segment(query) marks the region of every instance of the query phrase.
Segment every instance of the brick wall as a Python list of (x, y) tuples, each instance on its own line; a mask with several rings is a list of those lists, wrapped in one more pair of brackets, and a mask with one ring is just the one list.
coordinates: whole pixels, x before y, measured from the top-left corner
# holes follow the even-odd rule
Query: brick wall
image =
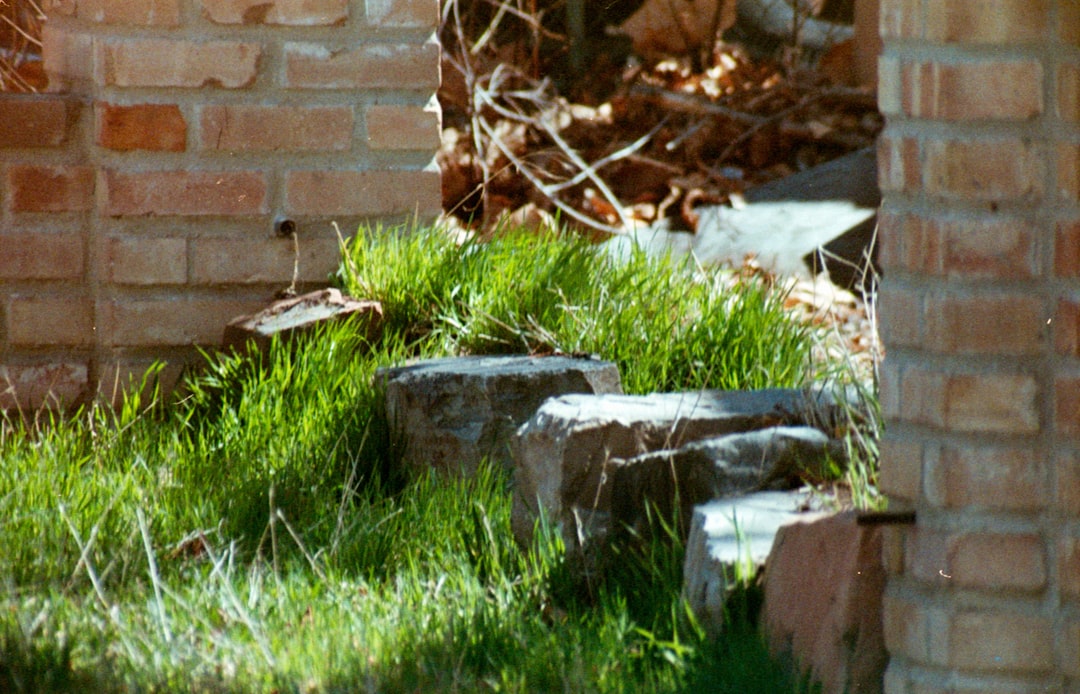
[(292, 280), (294, 242), (275, 233), (279, 220), (294, 220), (300, 248), (299, 277), (307, 289), (323, 284), (337, 265), (338, 247), (331, 220), (351, 235), (363, 220), (434, 216), (440, 209), (439, 176), (432, 159), (438, 144), (439, 113), (433, 97), (439, 81), (436, 0), (51, 0), (43, 40), (51, 95), (0, 95), (0, 407), (34, 409), (47, 402), (76, 402), (113, 389), (116, 374), (137, 373), (157, 358), (170, 361), (172, 374), (195, 355), (194, 345), (218, 344), (226, 320), (260, 307)]
[(886, 555), (889, 577), (884, 620), (891, 660), (886, 679), (888, 692), (1080, 692), (1080, 172), (1080, 3), (1071, 0), (881, 0), (880, 24), (885, 46), (879, 64), (879, 101), (888, 123), (878, 148), (884, 200), (880, 220), (884, 277), (880, 307), (883, 338), (889, 350), (882, 374), (882, 404), (889, 425), (883, 446), (882, 485), (896, 506), (911, 506), (918, 512), (916, 525), (892, 531)]

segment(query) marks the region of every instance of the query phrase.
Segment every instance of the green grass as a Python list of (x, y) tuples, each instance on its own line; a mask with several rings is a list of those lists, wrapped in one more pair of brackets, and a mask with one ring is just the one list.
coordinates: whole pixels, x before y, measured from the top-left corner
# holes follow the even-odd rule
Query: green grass
[(488, 467), (474, 480), (406, 479), (393, 463), (399, 444), (385, 422), (372, 376), (376, 367), (416, 356), (513, 351), (585, 351), (618, 361), (629, 391), (798, 384), (810, 376), (808, 332), (785, 316), (777, 298), (752, 283), (733, 290), (718, 278), (639, 258), (619, 267), (577, 240), (510, 237), (489, 245), (455, 246), (434, 234), (373, 234), (348, 247), (341, 277), (349, 292), (383, 300), (388, 324), (378, 344), (368, 344), (346, 326), (320, 331), (289, 348), (276, 344), (265, 359), (217, 356), (186, 380), (179, 397), (164, 403), (151, 382), (136, 386), (121, 408), (92, 407), (34, 427), (4, 422), (0, 435), (0, 691), (261, 691), (298, 692), (405, 691), (689, 691), (776, 692), (802, 689), (769, 660), (745, 610), (734, 612), (726, 637), (707, 640), (679, 597), (682, 550), (676, 541), (629, 548), (603, 574), (584, 581), (568, 563), (557, 531), (542, 526), (533, 547), (519, 550), (510, 534), (510, 498), (506, 476)]

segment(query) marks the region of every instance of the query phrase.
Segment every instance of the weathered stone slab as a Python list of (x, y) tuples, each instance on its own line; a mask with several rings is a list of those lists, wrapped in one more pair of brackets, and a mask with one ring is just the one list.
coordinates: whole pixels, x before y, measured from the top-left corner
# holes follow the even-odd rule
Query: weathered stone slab
[(616, 365), (607, 361), (559, 356), (472, 356), (429, 360), (406, 366), (378, 370), (376, 380), (385, 384), (387, 416), (391, 424), (406, 435), (403, 463), (414, 471), (431, 467), (454, 474), (472, 475), (485, 456), (510, 466), (509, 441), (518, 427), (528, 420), (547, 398), (573, 393), (621, 393), (621, 381)]
[(643, 453), (674, 448), (709, 437), (801, 422), (821, 407), (814, 402), (825, 397), (792, 389), (770, 389), (753, 391), (665, 393), (642, 396), (566, 396), (548, 400), (518, 432), (512, 442), (516, 486), (512, 522), (517, 540), (528, 545), (541, 507), (549, 520), (559, 525), (569, 548), (581, 547), (587, 538), (605, 533), (610, 523), (611, 485), (605, 483), (618, 463)]
[(290, 339), (319, 325), (352, 317), (364, 321), (358, 324), (358, 329), (364, 331), (368, 339), (375, 339), (381, 329), (383, 312), (380, 302), (369, 300), (359, 300), (342, 295), (338, 289), (330, 288), (274, 302), (266, 308), (252, 315), (241, 316), (231, 321), (225, 328), (223, 344), (226, 349), (240, 349), (251, 341), (264, 355), (268, 352), (271, 341), (275, 335), (285, 339)]
[(793, 491), (767, 491), (712, 501), (695, 507), (687, 540), (684, 564), (684, 594), (696, 617), (709, 633), (718, 634), (724, 621), (724, 603), (733, 584), (736, 564), (742, 566), (744, 571), (754, 572), (765, 563), (778, 531), (787, 524), (824, 517), (822, 513), (807, 510), (808, 493)]
[(882, 598), (886, 578), (881, 557), (882, 547), (881, 526), (859, 526), (854, 512), (847, 512), (780, 528), (766, 564), (762, 623), (772, 654), (809, 671), (812, 680), (821, 683), (823, 694), (878, 694), (884, 690), (883, 679), (887, 663), (882, 624)]
[(805, 426), (782, 426), (704, 439), (673, 450), (664, 450), (640, 455), (625, 461), (616, 460), (610, 479), (612, 487), (612, 519), (616, 528), (630, 527), (639, 535), (646, 535), (646, 506), (650, 505), (669, 522), (678, 515), (684, 540), (689, 529), (694, 506), (716, 499), (744, 494), (768, 488), (781, 490), (794, 488), (802, 483), (800, 472), (808, 469), (820, 478), (829, 460), (843, 463), (846, 453), (843, 442), (832, 440), (821, 430)]

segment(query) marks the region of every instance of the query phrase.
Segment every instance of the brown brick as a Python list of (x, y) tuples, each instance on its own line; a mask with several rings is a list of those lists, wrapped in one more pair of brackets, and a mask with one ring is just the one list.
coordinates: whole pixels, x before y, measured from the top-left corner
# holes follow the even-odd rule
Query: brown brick
[(882, 492), (890, 498), (903, 499), (914, 501), (922, 497), (922, 481), (923, 463), (922, 459), (923, 443), (917, 440), (906, 439), (900, 440), (886, 433), (880, 444), (881, 463), (879, 484)]
[(22, 347), (71, 346), (88, 346), (94, 343), (94, 316), (92, 302), (80, 297), (43, 297), (15, 296), (9, 302), (7, 315), (8, 325), (8, 340), (12, 345)]
[(100, 146), (120, 151), (141, 150), (180, 152), (186, 149), (187, 124), (178, 106), (174, 104), (149, 104), (121, 105), (99, 102), (95, 106), (97, 127), (96, 140)]
[(167, 394), (173, 392), (185, 369), (185, 364), (179, 361), (171, 361), (159, 368), (160, 361), (116, 359), (108, 362), (99, 367), (100, 373), (96, 387), (97, 398), (118, 407), (126, 397), (146, 382), (139, 395), (146, 404), (154, 394), (152, 388), (156, 385), (160, 387), (162, 393)]
[(948, 564), (953, 583), (963, 587), (988, 590), (1010, 590), (1033, 592), (1042, 590), (1047, 582), (1046, 554), (1042, 539), (1038, 535), (1028, 534), (971, 533), (957, 536), (950, 540)]
[(218, 106), (206, 106), (201, 111), (201, 141), (203, 149), (233, 151), (262, 150), (316, 150), (339, 151), (347, 150), (351, 147), (354, 115), (352, 107)]
[(1080, 221), (1060, 222), (1056, 228), (1054, 246), (1054, 258), (1055, 274), (1059, 277), (1080, 279)]
[(883, 191), (905, 192), (910, 193), (919, 190), (921, 186), (920, 171), (921, 171), (919, 142), (913, 138), (893, 138), (887, 131), (878, 138), (877, 154), (879, 185)]
[(438, 171), (429, 168), (421, 171), (291, 171), (286, 174), (286, 208), (290, 213), (321, 216), (344, 215), (380, 216), (419, 214), (420, 217), (435, 216), (441, 211), (441, 191)]
[(180, 0), (142, 0), (138, 3), (127, 0), (78, 0), (78, 14), (81, 19), (107, 24), (128, 24), (132, 25), (174, 27), (180, 24)]
[(319, 44), (285, 43), (286, 86), (300, 88), (362, 89), (378, 88), (391, 89), (414, 89), (435, 90), (439, 84), (439, 49), (437, 43), (430, 41), (423, 44), (367, 44), (356, 48), (333, 51)]
[(925, 38), (931, 41), (1004, 44), (1045, 41), (1051, 10), (1052, 0), (935, 0), (925, 3)]
[(944, 532), (917, 525), (909, 531), (905, 556), (906, 563), (905, 573), (913, 578), (931, 586), (943, 586), (950, 585), (953, 578), (949, 564), (949, 535)]
[(106, 277), (110, 282), (118, 284), (147, 285), (185, 284), (187, 277), (187, 241), (179, 238), (151, 238), (125, 237), (107, 239), (104, 256)]
[(0, 235), (0, 280), (51, 280), (78, 279), (83, 276), (84, 260), (83, 243), (78, 233), (43, 233), (27, 232)]
[(254, 24), (312, 26), (324, 26), (342, 24), (348, 16), (348, 0), (201, 0), (203, 14), (212, 21), (221, 24)]
[(902, 111), (913, 117), (951, 121), (988, 120), (1027, 120), (1035, 117), (1043, 112), (1041, 64), (1035, 60), (1001, 61), (950, 64), (937, 62), (910, 63), (904, 66), (902, 74)]
[(1055, 426), (1058, 431), (1067, 435), (1074, 436), (1080, 435), (1080, 378), (1065, 376), (1060, 376), (1055, 379), (1054, 385), (1055, 391)]
[[(261, 240), (244, 240), (213, 238), (198, 238), (192, 241), (192, 282), (205, 284), (291, 283), (294, 264), (294, 246), (292, 240), (269, 236)], [(340, 250), (337, 240), (332, 238), (315, 239), (299, 238), (299, 278), (301, 282), (325, 283), (340, 264)]]
[(953, 617), (949, 635), (950, 655), (949, 664), (959, 669), (977, 671), (991, 671), (1034, 674), (1050, 672), (1054, 666), (1054, 646), (1052, 620), (1043, 617), (1024, 614), (977, 611), (964, 611)]
[(46, 359), (32, 364), (12, 364), (0, 365), (0, 410), (11, 410), (20, 409), (24, 412), (31, 413), (45, 407), (61, 407), (72, 404), (84, 397), (88, 379), (88, 368), (86, 363), (68, 359), (58, 360)]
[(256, 80), (261, 47), (259, 43), (228, 41), (211, 41), (199, 42), (164, 39), (131, 39), (107, 41), (100, 40), (95, 51), (95, 70), (102, 84), (123, 87), (193, 87), (214, 86), (226, 88), (239, 88), (248, 86)]
[(439, 4), (437, 0), (367, 0), (366, 5), (366, 20), (370, 23), (386, 27), (434, 28), (439, 25)]
[(171, 215), (253, 215), (267, 213), (267, 185), (264, 173), (247, 171), (214, 172), (196, 171), (156, 171), (135, 173), (107, 170), (103, 173), (104, 197), (104, 214), (110, 216)]
[(1038, 401), (1038, 388), (1034, 378), (1028, 375), (998, 373), (994, 374), (972, 374), (952, 375), (947, 380), (944, 394), (943, 423), (946, 428), (957, 431), (1029, 434), (1039, 431)]
[(1080, 600), (1080, 538), (1074, 537), (1063, 537), (1059, 543), (1059, 574), (1061, 582), (1061, 592), (1063, 598), (1075, 601)]
[(0, 99), (0, 122), (3, 126), (0, 130), (0, 148), (19, 147), (57, 147), (65, 141), (68, 106), (64, 99), (56, 97), (38, 96), (23, 98), (5, 94), (5, 99)]
[(100, 303), (98, 309), (98, 329), (104, 344), (111, 346), (144, 346), (216, 345), (221, 343), (224, 327), (233, 318), (255, 311), (262, 307), (258, 302), (229, 299), (211, 299), (179, 298), (155, 300), (120, 300)]
[(1080, 121), (1080, 66), (1069, 64), (1063, 64), (1058, 67), (1057, 98), (1057, 116), (1063, 120), (1074, 123)]
[(368, 108), (365, 114), (368, 146), (373, 149), (420, 150), (434, 151), (439, 148), (441, 130), (439, 113), (436, 109), (414, 106), (375, 105)]
[(973, 508), (992, 511), (1021, 512), (1034, 512), (1044, 505), (1049, 495), (1047, 463), (1031, 446), (1016, 446), (985, 444), (973, 444), (968, 446), (952, 445), (933, 447), (927, 455), (926, 472), (926, 499), (933, 505), (949, 508)]
[(86, 166), (48, 166), (14, 165), (8, 168), (9, 204), (12, 212), (64, 212), (85, 211), (92, 208), (94, 192), (94, 169)]
[(928, 193), (967, 200), (991, 201), (1040, 197), (1043, 192), (1043, 158), (1038, 147), (1030, 143), (1014, 139), (997, 139), (991, 140), (959, 141), (932, 140), (923, 144), (926, 157), (923, 174), (925, 187)]
[(992, 294), (984, 292), (970, 296), (929, 296), (926, 301), (925, 346), (938, 352), (962, 354), (1034, 355), (1041, 351), (1047, 329), (1048, 318), (1041, 299), (1027, 295)]
[(904, 242), (909, 233), (906, 228), (912, 225), (911, 216), (903, 213), (893, 211), (886, 202), (879, 210), (878, 217), (878, 236), (877, 241), (878, 261), (884, 271), (888, 273), (891, 269), (904, 267)]

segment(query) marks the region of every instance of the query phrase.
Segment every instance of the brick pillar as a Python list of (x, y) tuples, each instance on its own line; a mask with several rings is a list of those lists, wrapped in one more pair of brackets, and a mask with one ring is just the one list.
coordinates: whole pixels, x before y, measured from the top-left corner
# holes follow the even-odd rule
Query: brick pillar
[(111, 390), (115, 374), (138, 372), (154, 360), (167, 359), (175, 366), (195, 357), (194, 345), (219, 345), (225, 323), (238, 314), (260, 308), (293, 279), (294, 240), (277, 233), (285, 219), (297, 230), (301, 290), (324, 285), (338, 263), (338, 241), (330, 222), (351, 236), (363, 220), (432, 219), (440, 209), (439, 173), (434, 161), (441, 126), (434, 94), (439, 82), (438, 1), (428, 0), (50, 0), (43, 41), (50, 90), (67, 94), (64, 101), (30, 96), (42, 122), (16, 139), (0, 135), (0, 223), (0, 277), (8, 291), (0, 293), (0, 373), (23, 383), (23, 399), (0, 384), (0, 405), (37, 405), (46, 399), (40, 380), (57, 377), (55, 365), (75, 361), (62, 394), (69, 400), (92, 395), (98, 383)]
[(1080, 691), (1080, 177), (1080, 4), (1074, 0), (882, 0), (880, 27), (885, 45), (879, 65), (879, 102), (888, 124), (879, 144), (879, 169), (884, 201), (880, 219), (884, 278), (880, 303), (883, 338), (888, 349), (880, 384), (888, 431), (882, 446), (882, 487), (896, 506), (915, 509), (917, 524), (892, 530), (885, 557), (889, 574), (884, 620), (890, 660), (885, 687), (891, 693)]

